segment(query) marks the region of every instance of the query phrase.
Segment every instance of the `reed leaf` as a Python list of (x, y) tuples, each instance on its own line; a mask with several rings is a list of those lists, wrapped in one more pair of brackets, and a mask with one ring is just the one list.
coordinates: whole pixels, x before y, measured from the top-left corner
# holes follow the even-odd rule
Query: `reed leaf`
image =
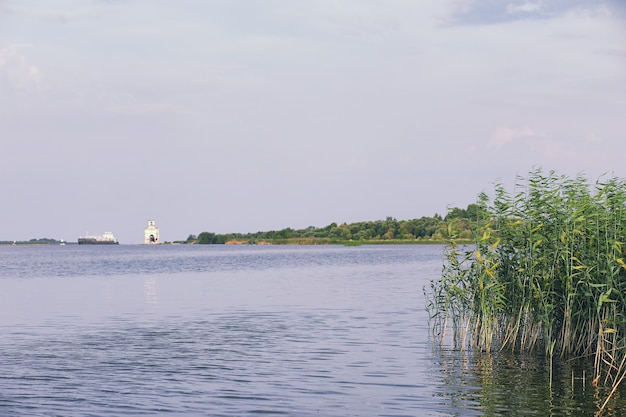
[(626, 238), (626, 181), (615, 178), (599, 180), (592, 185), (582, 176), (571, 178), (538, 169), (530, 172), (527, 178), (517, 177), (516, 186), (520, 191), (512, 195), (500, 184), (494, 185), (493, 200), (483, 193), (479, 196), (478, 203), (486, 214), (473, 228), (474, 244), (472, 248), (460, 248), (453, 243), (446, 248), (442, 278), (431, 285), (429, 311), (439, 334), (444, 334), (447, 326), (459, 346), (488, 352), (494, 348), (516, 351), (542, 351), (551, 358), (555, 354), (565, 359), (583, 356), (593, 358), (596, 370), (595, 381), (607, 381), (614, 385), (624, 380), (626, 357), (626, 256), (623, 249)]

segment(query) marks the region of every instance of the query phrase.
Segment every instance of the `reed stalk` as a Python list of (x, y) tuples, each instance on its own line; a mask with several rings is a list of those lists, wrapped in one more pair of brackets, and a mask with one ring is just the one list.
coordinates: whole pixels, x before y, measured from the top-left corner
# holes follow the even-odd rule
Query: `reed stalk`
[(443, 337), (448, 327), (456, 344), (463, 348), (490, 352), (493, 348), (520, 352), (541, 351), (551, 359), (554, 355), (564, 359), (586, 356), (595, 362), (594, 382), (616, 387), (625, 379), (626, 347), (626, 268), (624, 247), (626, 243), (626, 184), (622, 179), (611, 178), (591, 184), (583, 177), (570, 178), (551, 172), (545, 174), (540, 170), (534, 170), (525, 178), (519, 177), (516, 187), (519, 191), (511, 196), (500, 183), (495, 185), (492, 199), (481, 193), (477, 202), (485, 215), (473, 225), (474, 246), (462, 247), (453, 242), (447, 247), (442, 278), (431, 284), (428, 307), (435, 331)]

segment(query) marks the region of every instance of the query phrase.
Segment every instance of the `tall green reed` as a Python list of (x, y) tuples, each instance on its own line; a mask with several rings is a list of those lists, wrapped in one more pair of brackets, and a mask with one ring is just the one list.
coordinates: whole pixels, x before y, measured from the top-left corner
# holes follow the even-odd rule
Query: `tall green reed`
[(450, 332), (457, 347), (490, 351), (494, 349), (529, 352), (540, 350), (551, 358), (554, 354), (562, 358), (587, 357), (595, 362), (595, 383), (616, 385), (626, 377), (626, 366), (626, 182), (616, 177), (590, 184), (583, 176), (571, 178), (551, 172), (545, 174), (540, 170), (534, 170), (525, 178), (517, 178), (516, 194), (510, 195), (502, 184), (496, 184), (492, 199), (483, 194), (477, 200), (484, 216), (473, 224), (473, 246), (460, 246), (453, 240), (447, 248), (441, 280), (432, 282), (428, 295), (428, 305), (433, 331), (443, 339)]

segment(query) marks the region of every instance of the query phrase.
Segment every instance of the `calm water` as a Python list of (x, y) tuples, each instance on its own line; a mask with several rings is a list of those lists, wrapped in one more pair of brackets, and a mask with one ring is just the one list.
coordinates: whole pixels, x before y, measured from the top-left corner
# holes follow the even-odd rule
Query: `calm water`
[[(291, 247), (257, 246), (67, 246), (0, 248), (0, 416), (234, 416), (257, 415), (314, 416), (592, 416), (603, 393), (590, 385), (585, 369), (575, 364), (557, 364), (550, 388), (548, 367), (540, 358), (505, 355), (481, 356), (436, 347), (430, 340), (422, 288), (440, 275), (443, 249), (438, 246)], [(621, 395), (606, 415), (620, 416), (625, 403)]]

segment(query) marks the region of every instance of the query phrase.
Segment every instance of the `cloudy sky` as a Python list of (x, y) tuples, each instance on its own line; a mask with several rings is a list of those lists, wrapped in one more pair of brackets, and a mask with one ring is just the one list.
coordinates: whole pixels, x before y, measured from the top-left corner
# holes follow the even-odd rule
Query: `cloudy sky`
[(163, 240), (177, 240), (204, 231), (220, 233), (301, 228), (392, 217), (406, 219), (445, 213), (448, 207), (464, 207), (498, 181), (510, 184), (536, 167), (566, 175), (583, 174), (594, 181), (604, 174), (626, 178), (626, 8), (623, 0), (177, 0), (0, 0), (0, 241), (48, 237), (75, 241), (79, 236), (113, 231), (122, 243), (141, 243), (147, 219), (156, 219)]

